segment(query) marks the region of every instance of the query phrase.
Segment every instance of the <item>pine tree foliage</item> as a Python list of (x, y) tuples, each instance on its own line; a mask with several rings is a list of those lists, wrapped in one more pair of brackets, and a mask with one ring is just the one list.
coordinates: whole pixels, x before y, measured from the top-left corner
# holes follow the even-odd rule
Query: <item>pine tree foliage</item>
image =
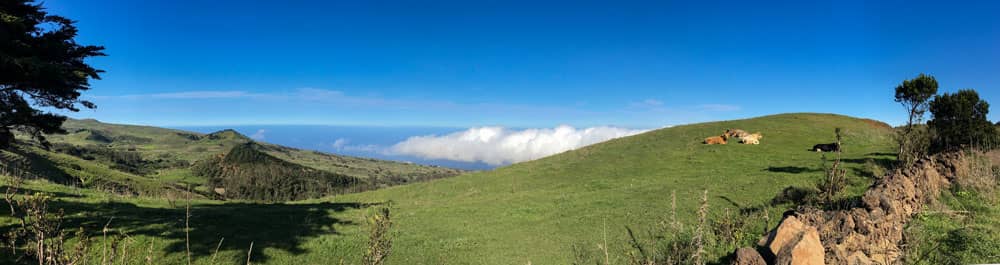
[(81, 92), (90, 89), (89, 79), (99, 79), (102, 71), (94, 68), (86, 63), (85, 59), (97, 56), (103, 56), (104, 47), (78, 44), (74, 39), (78, 32), (72, 20), (59, 16), (47, 14), (40, 4), (24, 0), (0, 1), (0, 148), (8, 148), (14, 139), (13, 131), (24, 131), (47, 147), (44, 134), (65, 133), (60, 127), (67, 117), (38, 109), (44, 108), (73, 111), (79, 111), (79, 106), (86, 108), (95, 108), (95, 104), (79, 99)]

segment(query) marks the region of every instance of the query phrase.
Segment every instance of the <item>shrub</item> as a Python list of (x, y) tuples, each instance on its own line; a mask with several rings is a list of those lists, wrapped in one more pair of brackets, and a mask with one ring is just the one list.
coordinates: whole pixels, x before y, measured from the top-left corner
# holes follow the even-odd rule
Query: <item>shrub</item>
[[(846, 170), (841, 167), (841, 156), (842, 152), (840, 148), (836, 152), (836, 157), (831, 167), (826, 169), (826, 162), (827, 160), (825, 154), (821, 157), (823, 169), (826, 174), (825, 176), (817, 185), (819, 200), (824, 204), (828, 205), (833, 202), (837, 195), (846, 188), (847, 184), (846, 174)], [(835, 130), (837, 143), (839, 146), (842, 140), (841, 128)]]
[(899, 152), (897, 159), (903, 167), (911, 165), (918, 159), (928, 154), (931, 146), (932, 137), (931, 133), (926, 125), (915, 125), (908, 129), (898, 129), (896, 135), (897, 141), (900, 145)]
[(372, 216), (368, 218), (369, 228), (369, 240), (363, 258), (363, 264), (368, 265), (381, 265), (391, 252), (392, 244), (391, 230), (392, 224), (389, 207), (388, 206), (376, 210)]
[(78, 229), (75, 234), (77, 242), (72, 249), (66, 249), (66, 238), (69, 238), (67, 231), (62, 228), (64, 213), (62, 209), (52, 211), (48, 205), (52, 198), (46, 194), (38, 193), (21, 196), (17, 195), (23, 182), (21, 178), (14, 176), (3, 176), (10, 180), (4, 195), (4, 199), (8, 205), (10, 216), (16, 220), (16, 225), (3, 236), (3, 242), (13, 255), (20, 254), (22, 258), (37, 260), (39, 264), (61, 265), (66, 264), (77, 264), (86, 257), (90, 241), (83, 229)]
[(888, 173), (888, 169), (886, 166), (879, 163), (874, 159), (868, 158), (862, 166), (862, 172), (865, 176), (876, 179), (880, 178), (884, 176)]

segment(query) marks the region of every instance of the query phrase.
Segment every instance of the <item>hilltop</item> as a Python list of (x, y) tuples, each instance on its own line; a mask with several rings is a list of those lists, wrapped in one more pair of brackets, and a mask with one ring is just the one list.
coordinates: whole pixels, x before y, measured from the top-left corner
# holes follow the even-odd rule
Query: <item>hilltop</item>
[(200, 161), (191, 168), (194, 174), (208, 179), (209, 187), (213, 187), (213, 191), (224, 198), (256, 200), (277, 202), (303, 199), (331, 194), (344, 193), (362, 181), (358, 178), (310, 168), (283, 160), (270, 155), (261, 150), (258, 144), (250, 142), (232, 147), (228, 153)]

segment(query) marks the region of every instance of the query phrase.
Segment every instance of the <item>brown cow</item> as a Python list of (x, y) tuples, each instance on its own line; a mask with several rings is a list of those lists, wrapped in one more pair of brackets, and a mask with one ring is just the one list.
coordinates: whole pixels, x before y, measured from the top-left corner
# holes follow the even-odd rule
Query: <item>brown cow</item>
[(715, 144), (727, 144), (727, 138), (726, 134), (721, 136), (717, 136), (709, 137), (704, 140), (704, 144), (714, 145)]

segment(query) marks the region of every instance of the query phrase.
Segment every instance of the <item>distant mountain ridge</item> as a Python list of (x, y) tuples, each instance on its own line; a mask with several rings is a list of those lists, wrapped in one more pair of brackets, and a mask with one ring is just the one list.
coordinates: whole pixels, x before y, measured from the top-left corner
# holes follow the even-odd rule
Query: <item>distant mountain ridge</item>
[[(391, 161), (337, 155), (258, 142), (232, 129), (221, 130), (208, 134), (148, 126), (103, 123), (93, 119), (69, 119), (64, 124), (67, 134), (46, 136), (53, 145), (50, 150), (44, 150), (23, 136), (19, 137), (19, 152), (6, 152), (7, 157), (16, 158), (36, 164), (44, 164), (70, 179), (75, 179), (83, 185), (102, 183), (128, 194), (158, 194), (190, 185), (200, 195), (206, 197), (219, 197), (214, 185), (233, 184), (221, 180), (245, 177), (241, 175), (265, 176), (269, 179), (286, 179), (298, 187), (283, 192), (309, 191), (313, 196), (301, 196), (297, 194), (284, 194), (280, 196), (233, 196), (242, 192), (228, 193), (221, 198), (280, 200), (316, 197), (325, 192), (345, 192), (348, 187), (371, 189), (424, 180), (455, 176), (464, 171), (454, 169)], [(253, 163), (234, 163), (230, 160), (216, 161), (220, 157), (238, 158), (237, 154), (252, 155), (266, 166), (247, 166)], [(317, 177), (316, 187), (303, 188), (302, 175)], [(230, 166), (224, 170), (212, 171), (220, 174), (207, 174), (206, 164)], [(254, 170), (271, 172), (266, 174), (259, 174)], [(234, 165), (243, 165), (238, 170)]]

